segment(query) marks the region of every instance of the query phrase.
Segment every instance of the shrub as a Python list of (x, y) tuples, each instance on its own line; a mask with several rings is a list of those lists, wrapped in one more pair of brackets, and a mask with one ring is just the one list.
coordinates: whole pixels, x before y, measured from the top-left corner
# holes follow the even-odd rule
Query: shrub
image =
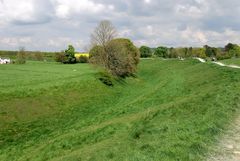
[(17, 64), (25, 64), (26, 62), (26, 54), (24, 46), (23, 48), (22, 46), (17, 54), (16, 61)]
[(77, 62), (82, 63), (88, 63), (89, 62), (89, 58), (86, 56), (80, 56), (77, 60)]
[(231, 54), (230, 56), (228, 52), (219, 52), (218, 54), (217, 52), (216, 58), (217, 60), (230, 59), (231, 58)]
[(43, 61), (44, 60), (44, 56), (43, 53), (40, 52), (36, 52), (34, 55), (34, 59), (38, 61)]
[(109, 73), (115, 77), (124, 78), (129, 76), (133, 76), (136, 71), (140, 56), (139, 51), (133, 44), (130, 40), (126, 39), (114, 39), (106, 44), (106, 46), (96, 46), (92, 48), (90, 52), (91, 58), (91, 62), (94, 64), (101, 66)]
[(63, 63), (66, 64), (73, 64), (77, 63), (77, 61), (75, 57), (75, 50), (73, 46), (71, 44), (70, 46), (69, 44), (68, 49), (65, 50), (65, 55), (66, 59), (65, 57)]
[(61, 62), (61, 63), (65, 62), (67, 57), (65, 56), (64, 52), (56, 52), (55, 55), (55, 61), (57, 62)]

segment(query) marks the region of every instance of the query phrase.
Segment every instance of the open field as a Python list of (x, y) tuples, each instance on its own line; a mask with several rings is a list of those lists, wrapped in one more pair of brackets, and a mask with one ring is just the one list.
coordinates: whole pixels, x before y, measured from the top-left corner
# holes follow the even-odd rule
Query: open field
[(53, 160), (73, 161), (78, 160), (95, 160), (104, 161), (108, 160), (149, 161), (173, 161), (204, 160), (215, 143), (217, 138), (222, 134), (223, 129), (227, 128), (240, 107), (240, 70), (221, 67), (213, 64), (201, 63), (196, 60), (185, 60), (187, 61), (153, 59), (141, 61), (137, 78), (130, 78), (123, 82), (116, 82), (114, 87), (107, 87), (97, 80), (97, 72), (87, 64), (65, 65), (54, 63), (30, 62), (25, 65), (4, 65), (0, 66), (0, 142), (0, 160), (17, 160), (21, 161), (32, 160), (40, 161)]

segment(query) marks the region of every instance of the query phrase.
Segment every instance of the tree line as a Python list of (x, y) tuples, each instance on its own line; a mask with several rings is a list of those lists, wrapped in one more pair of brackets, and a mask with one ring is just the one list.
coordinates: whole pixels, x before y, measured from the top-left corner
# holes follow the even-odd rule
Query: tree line
[(184, 47), (174, 48), (172, 47), (170, 48), (162, 46), (155, 48), (151, 48), (147, 46), (142, 46), (139, 48), (140, 52), (142, 58), (155, 57), (171, 58), (175, 58), (182, 57), (180, 58), (194, 57), (207, 58), (207, 57), (219, 60), (232, 58), (235, 57), (240, 57), (240, 46), (236, 44), (229, 43), (224, 47), (218, 47), (220, 48), (213, 47), (206, 45), (200, 48), (188, 47)]

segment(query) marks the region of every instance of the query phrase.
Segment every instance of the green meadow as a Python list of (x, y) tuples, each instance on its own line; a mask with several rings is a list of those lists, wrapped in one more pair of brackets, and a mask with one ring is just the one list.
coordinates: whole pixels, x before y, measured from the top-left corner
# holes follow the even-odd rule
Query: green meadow
[(88, 64), (64, 65), (56, 63), (40, 62), (28, 62), (24, 65), (0, 65), (0, 161), (7, 161), (81, 161), (197, 161), (205, 159), (219, 137), (235, 117), (240, 107), (240, 70), (220, 67), (214, 64), (204, 63), (189, 59), (185, 61), (153, 59), (154, 60), (141, 60), (136, 78), (129, 78), (123, 81), (115, 81), (113, 87), (109, 87), (98, 81), (98, 72)]

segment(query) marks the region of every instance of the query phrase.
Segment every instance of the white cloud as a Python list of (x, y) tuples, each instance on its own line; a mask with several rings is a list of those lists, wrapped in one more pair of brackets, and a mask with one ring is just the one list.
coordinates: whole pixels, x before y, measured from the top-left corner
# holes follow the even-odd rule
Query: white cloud
[(148, 4), (149, 3), (151, 3), (151, 0), (144, 0), (144, 2)]
[(205, 16), (206, 10), (208, 8), (206, 8), (202, 6), (201, 7), (187, 4), (183, 5), (184, 4), (180, 4), (176, 5), (175, 9), (178, 15), (179, 14), (181, 15), (179, 16), (184, 16), (196, 18), (200, 18), (204, 16)]
[(0, 3), (0, 23), (5, 24), (14, 23), (25, 24), (33, 24), (47, 21), (51, 16), (51, 9), (50, 12), (46, 12), (46, 11), (50, 11), (46, 8), (49, 7), (51, 3), (47, 0), (37, 1), (39, 0), (23, 0), (19, 1), (15, 0), (5, 0)]
[(60, 48), (64, 49), (65, 48), (69, 45), (70, 45), (70, 44), (74, 46), (77, 51), (82, 50), (84, 50), (82, 49), (86, 46), (86, 42), (85, 44), (84, 41), (80, 39), (76, 40), (74, 40), (70, 37), (54, 37), (56, 38), (49, 39), (45, 45), (52, 48)]
[(187, 41), (198, 42), (200, 44), (206, 44), (208, 41), (207, 37), (204, 32), (200, 31), (200, 30), (188, 27), (187, 29), (181, 32), (182, 38), (186, 40)]
[(154, 47), (162, 45), (173, 46), (201, 46), (207, 44), (214, 46), (222, 46), (229, 42), (240, 43), (240, 22), (236, 21), (240, 12), (240, 0), (234, 0), (229, 1), (221, 0), (134, 0), (0, 0), (0, 49), (16, 49), (21, 45), (30, 50), (62, 50), (69, 44), (75, 45), (77, 50), (81, 50), (89, 41), (89, 37), (95, 26), (102, 20), (107, 19), (113, 22), (113, 23), (119, 31), (119, 37), (128, 37), (134, 41), (137, 45), (146, 45)]
[(100, 3), (96, 3), (90, 0), (80, 0), (82, 1), (76, 0), (52, 0), (56, 7), (55, 10), (57, 17), (62, 18), (70, 18), (68, 17), (74, 14), (86, 14), (84, 15), (91, 13), (89, 14), (96, 13), (110, 10), (114, 10), (114, 6), (112, 5), (105, 5)]
[(0, 39), (0, 43), (4, 45), (8, 45), (12, 47), (17, 47), (24, 46), (29, 43), (31, 43), (32, 39), (29, 37), (1, 37)]

